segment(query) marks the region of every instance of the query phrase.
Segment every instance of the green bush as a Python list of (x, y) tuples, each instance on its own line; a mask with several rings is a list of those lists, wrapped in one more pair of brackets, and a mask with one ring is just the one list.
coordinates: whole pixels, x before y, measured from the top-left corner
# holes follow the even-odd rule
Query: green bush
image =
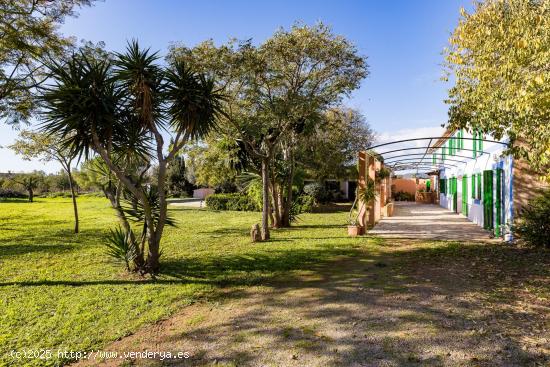
[(312, 196), (304, 194), (297, 197), (295, 201), (298, 207), (298, 212), (301, 213), (308, 213), (312, 212), (315, 205), (315, 200)]
[(330, 199), (330, 195), (322, 184), (315, 182), (316, 183), (312, 183), (305, 185), (303, 190), (305, 194), (314, 198), (316, 204), (317, 203), (325, 203), (329, 201)]
[(71, 198), (71, 193), (69, 192), (45, 192), (38, 195), (37, 194), (38, 197), (47, 198)]
[(207, 197), (205, 202), (207, 207), (214, 210), (244, 211), (257, 211), (260, 209), (255, 202), (249, 195), (242, 193), (230, 193), (226, 194), (214, 194)]
[(29, 197), (25, 194), (15, 190), (9, 189), (4, 189), (0, 188), (0, 199), (15, 198), (19, 198), (21, 199)]
[(531, 200), (526, 208), (522, 210), (517, 221), (513, 227), (514, 232), (520, 239), (533, 246), (550, 248), (550, 189), (547, 189), (540, 195)]
[(415, 195), (407, 192), (399, 191), (393, 194), (394, 201), (415, 201)]
[(105, 198), (105, 194), (101, 191), (92, 191), (94, 192), (89, 192), (80, 194), (77, 196), (82, 197), (96, 197)]
[(252, 182), (248, 185), (246, 189), (246, 193), (250, 199), (255, 204), (259, 211), (263, 204), (262, 200), (263, 198), (262, 189), (262, 182), (259, 180), (257, 180)]

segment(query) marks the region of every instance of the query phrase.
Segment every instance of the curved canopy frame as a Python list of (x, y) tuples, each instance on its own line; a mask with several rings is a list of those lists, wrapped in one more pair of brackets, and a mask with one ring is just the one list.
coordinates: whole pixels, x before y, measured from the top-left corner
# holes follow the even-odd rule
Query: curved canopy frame
[[(425, 154), (423, 153), (407, 153), (409, 154), (404, 154), (396, 155), (389, 157), (384, 157), (384, 162), (386, 162), (391, 159), (403, 157), (419, 156), (423, 156)], [(472, 159), (472, 157), (471, 156), (467, 156), (455, 154), (450, 156), (448, 154), (444, 155), (439, 153), (431, 153), (437, 157), (445, 157), (445, 160), (450, 159), (449, 157), (457, 158)]]
[[(392, 163), (391, 159), (400, 158), (396, 161), (400, 161), (408, 158), (401, 158), (404, 157), (410, 157), (415, 155), (418, 156), (423, 156), (423, 154), (408, 154), (404, 155), (401, 155), (384, 159), (384, 162), (390, 164), (388, 163)], [(446, 157), (444, 161), (446, 162), (447, 161), (463, 163), (467, 163), (467, 161), (460, 160), (449, 158)], [(420, 160), (418, 157), (413, 157), (409, 159), (413, 159)], [(426, 161), (424, 158), (422, 161)], [(457, 157), (453, 155), (452, 157)], [(427, 162), (425, 163), (429, 163), (431, 162)], [(443, 162), (439, 162), (437, 163), (441, 163)], [(435, 164), (433, 165), (437, 165), (439, 164)]]
[[(426, 160), (426, 156), (428, 155), (430, 149), (439, 148), (439, 146), (432, 145), (432, 141), (438, 141), (445, 137), (424, 137), (422, 138), (417, 138), (405, 139), (379, 144), (369, 147), (369, 151), (378, 148), (403, 143), (426, 140), (429, 140), (428, 145), (423, 147), (410, 147), (390, 150), (383, 152), (374, 152), (371, 156), (375, 154), (383, 157), (385, 162), (394, 169), (398, 167), (397, 163), (407, 163), (414, 167), (413, 169), (425, 169), (430, 170), (439, 169), (439, 167), (458, 167), (458, 166), (450, 163), (446, 163), (446, 161), (450, 161), (460, 163), (467, 163), (467, 161), (457, 160), (450, 157), (470, 159), (473, 158), (461, 155), (445, 155), (444, 161), (433, 164), (430, 165)], [(488, 139), (468, 137), (460, 137), (461, 140), (480, 141), (499, 144), (507, 147), (509, 144), (504, 142)], [(425, 151), (422, 153), (417, 153), (397, 155), (390, 157), (384, 157), (385, 154), (393, 153), (411, 150), (418, 150), (419, 148)], [(462, 150), (482, 154), (491, 154), (486, 151), (480, 151), (464, 148), (459, 149)], [(408, 159), (403, 158), (396, 161), (389, 161), (395, 158), (407, 157), (405, 156), (414, 156), (416, 157), (409, 160), (415, 160), (417, 161), (408, 163)], [(443, 154), (431, 153), (439, 156), (443, 156)], [(420, 158), (417, 156), (423, 156)]]
[[(379, 153), (377, 152), (376, 154), (382, 155), (397, 152), (411, 150), (423, 149), (424, 150), (432, 148), (437, 148), (439, 147), (431, 146), (424, 146), (422, 147), (412, 147), (397, 149)], [(474, 150), (473, 149), (461, 148), (461, 151), (465, 151), (474, 152)], [(476, 150), (477, 153), (484, 154), (490, 154), (489, 152)]]
[[(421, 138), (405, 139), (396, 141), (380, 144), (373, 146), (369, 147), (369, 150), (384, 146), (400, 143), (413, 141), (428, 140), (440, 139), (443, 137), (423, 137), (425, 138)], [(507, 143), (502, 142), (488, 139), (477, 139), (465, 137), (460, 138), (466, 140), (477, 140), (475, 141), (481, 140), (485, 142), (487, 142), (499, 144), (506, 146), (510, 145)]]

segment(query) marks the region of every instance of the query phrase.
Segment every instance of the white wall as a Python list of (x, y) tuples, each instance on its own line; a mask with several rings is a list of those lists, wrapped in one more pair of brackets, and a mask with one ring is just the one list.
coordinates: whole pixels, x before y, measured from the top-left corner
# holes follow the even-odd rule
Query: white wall
[[(441, 172), (441, 178), (450, 179), (448, 178), (456, 177), (458, 181), (457, 189), (458, 193), (458, 208), (460, 213), (462, 210), (462, 177), (467, 174), (468, 180), (467, 190), (468, 204), (468, 219), (480, 226), (483, 226), (483, 206), (482, 199), (472, 199), (471, 175), (479, 173), (483, 175), (483, 171), (488, 170), (495, 170), (502, 167), (504, 174), (504, 202), (502, 207), (504, 212), (505, 223), (511, 223), (512, 219), (512, 202), (511, 198), (512, 172), (512, 158), (508, 156), (501, 156), (505, 146), (501, 144), (483, 141), (483, 151), (490, 154), (483, 154), (474, 159), (472, 151), (464, 150), (457, 150), (455, 155), (449, 155), (447, 150), (446, 158), (465, 161), (467, 163), (462, 163), (445, 160), (445, 163), (455, 164), (458, 167), (445, 167)], [(452, 210), (452, 201), (450, 195), (440, 194), (440, 206)], [(473, 141), (464, 139), (464, 149), (472, 149)], [(496, 197), (496, 179), (494, 175), (494, 185), (493, 197)], [(472, 138), (471, 134), (465, 132), (463, 137), (468, 138)], [(507, 234), (504, 239), (510, 240), (511, 236)], [(485, 139), (494, 140), (489, 136), (484, 136)], [(441, 148), (439, 148), (436, 153), (441, 154)], [(441, 161), (441, 156), (437, 158)], [(496, 211), (493, 216), (496, 217)]]

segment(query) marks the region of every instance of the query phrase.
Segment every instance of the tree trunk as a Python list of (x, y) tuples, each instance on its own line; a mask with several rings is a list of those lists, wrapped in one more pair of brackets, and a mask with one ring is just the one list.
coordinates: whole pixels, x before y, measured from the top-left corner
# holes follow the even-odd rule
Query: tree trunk
[(292, 207), (293, 201), (293, 196), (292, 189), (294, 177), (294, 157), (291, 152), (287, 158), (290, 162), (291, 166), (290, 172), (287, 178), (286, 183), (286, 198), (283, 202), (282, 218), (281, 223), (282, 227), (291, 227), (290, 215), (290, 211)]
[(271, 211), (273, 214), (273, 218), (272, 222), (273, 228), (279, 228), (281, 223), (281, 218), (279, 204), (279, 195), (277, 189), (277, 185), (274, 179), (272, 179), (271, 182), (270, 187), (271, 191), (271, 195), (273, 199), (273, 210)]
[(77, 205), (76, 198), (72, 175), (70, 168), (67, 171), (69, 180), (69, 184), (73, 206), (75, 223), (74, 228), (74, 233), (79, 233), (79, 221)]
[(263, 241), (269, 240), (270, 236), (269, 229), (269, 206), (270, 202), (269, 187), (269, 156), (265, 157), (262, 157), (261, 171), (262, 177), (262, 220), (261, 237)]
[(33, 189), (31, 188), (26, 189), (28, 190), (28, 198), (29, 202), (33, 203), (33, 198), (34, 196)]
[(153, 222), (151, 217), (151, 225), (149, 225), (149, 250), (147, 260), (147, 270), (153, 274), (159, 271), (160, 267), (160, 244), (167, 216), (167, 205), (165, 187), (167, 162), (164, 160), (159, 162), (157, 187), (159, 199), (160, 212), (158, 220), (155, 227), (153, 229)]

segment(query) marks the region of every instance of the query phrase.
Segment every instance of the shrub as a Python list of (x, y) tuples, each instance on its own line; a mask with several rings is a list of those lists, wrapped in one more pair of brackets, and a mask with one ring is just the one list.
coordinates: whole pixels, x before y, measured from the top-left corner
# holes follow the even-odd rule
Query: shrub
[(23, 199), (28, 197), (27, 195), (18, 191), (10, 189), (4, 189), (0, 188), (0, 199), (17, 198)]
[(550, 248), (550, 189), (547, 189), (540, 195), (532, 199), (526, 208), (524, 208), (520, 214), (518, 219), (513, 227), (513, 231), (520, 239), (533, 246)]
[(71, 198), (71, 193), (69, 192), (48, 192), (46, 193), (42, 193), (39, 195), (38, 195), (39, 197), (48, 198)]
[(298, 213), (308, 213), (312, 212), (315, 205), (315, 200), (312, 196), (304, 194), (296, 198), (295, 202), (298, 207)]
[(206, 198), (206, 206), (211, 209), (216, 210), (245, 211), (258, 211), (259, 209), (257, 205), (254, 201), (249, 195), (242, 193), (230, 193), (226, 194), (215, 194), (211, 195)]
[(314, 198), (316, 204), (317, 203), (325, 203), (329, 201), (329, 196), (330, 196), (323, 184), (317, 183), (312, 183), (305, 185), (303, 190), (305, 194)]
[(263, 198), (262, 187), (262, 182), (259, 180), (255, 180), (248, 185), (246, 189), (246, 193), (249, 197), (255, 204), (259, 211), (263, 204), (262, 200)]
[(399, 191), (393, 194), (393, 196), (394, 200), (399, 201), (415, 201), (415, 195), (407, 192)]
[(105, 198), (105, 194), (101, 191), (92, 191), (94, 192), (90, 192), (78, 194), (79, 197), (96, 197)]

